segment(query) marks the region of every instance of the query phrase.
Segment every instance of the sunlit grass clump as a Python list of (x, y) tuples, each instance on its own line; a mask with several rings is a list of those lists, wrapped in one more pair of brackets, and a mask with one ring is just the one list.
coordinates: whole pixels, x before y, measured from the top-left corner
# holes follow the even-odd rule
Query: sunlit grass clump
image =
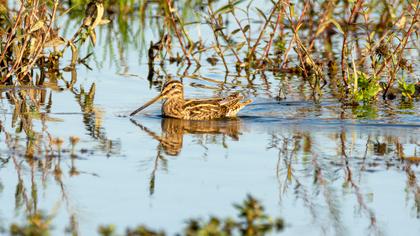
[[(220, 235), (220, 236), (237, 235), (255, 236), (264, 235), (269, 233), (282, 231), (285, 226), (283, 220), (279, 218), (273, 218), (267, 215), (263, 207), (258, 200), (249, 195), (241, 204), (235, 204), (234, 206), (238, 213), (237, 218), (221, 218), (213, 216), (207, 220), (195, 219), (190, 219), (185, 223), (187, 224), (182, 233), (177, 235), (191, 236)], [(45, 236), (52, 235), (53, 226), (51, 225), (52, 217), (48, 217), (41, 213), (37, 213), (28, 217), (25, 224), (12, 224), (9, 229), (10, 234), (16, 236)], [(116, 225), (103, 225), (98, 228), (98, 233), (103, 236), (115, 236), (119, 235), (134, 236), (161, 236), (168, 235), (162, 230), (155, 230), (143, 225), (132, 228), (127, 228), (124, 234), (117, 233)], [(73, 235), (77, 235), (77, 232), (73, 232)]]
[[(267, 215), (261, 203), (250, 195), (248, 195), (246, 199), (240, 204), (235, 204), (234, 206), (238, 213), (237, 218), (221, 218), (213, 216), (207, 220), (195, 219), (190, 219), (185, 223), (187, 224), (182, 233), (176, 235), (193, 236), (219, 235), (221, 236), (236, 235), (257, 236), (280, 231), (284, 229), (284, 221), (279, 218), (273, 218)], [(163, 231), (156, 231), (144, 226), (137, 226), (139, 227), (126, 229), (126, 236), (162, 236), (167, 234)], [(101, 226), (99, 229), (100, 234), (104, 236), (109, 236), (120, 235), (115, 233), (116, 230), (114, 226), (110, 225), (106, 226)]]

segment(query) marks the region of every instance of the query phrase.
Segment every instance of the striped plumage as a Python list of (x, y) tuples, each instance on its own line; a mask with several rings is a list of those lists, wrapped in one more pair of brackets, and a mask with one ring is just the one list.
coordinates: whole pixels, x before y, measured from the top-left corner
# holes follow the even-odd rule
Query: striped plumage
[(165, 117), (169, 117), (188, 120), (208, 120), (229, 117), (236, 117), (236, 115), (243, 107), (252, 102), (252, 100), (248, 100), (242, 101), (243, 97), (238, 94), (233, 94), (227, 97), (223, 98), (195, 99), (184, 99), (184, 91), (182, 83), (180, 81), (172, 80), (164, 84), (163, 88), (160, 94), (130, 114), (132, 116), (158, 100), (165, 99), (165, 100), (162, 106), (162, 112)]

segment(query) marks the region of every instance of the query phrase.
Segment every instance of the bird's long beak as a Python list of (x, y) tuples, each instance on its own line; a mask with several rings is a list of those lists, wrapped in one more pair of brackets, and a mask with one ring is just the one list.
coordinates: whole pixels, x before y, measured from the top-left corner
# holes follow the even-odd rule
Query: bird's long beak
[(132, 116), (136, 114), (147, 107), (159, 100), (163, 98), (163, 96), (161, 95), (159, 95), (157, 96), (144, 104), (144, 105), (140, 107), (131, 113), (130, 116)]

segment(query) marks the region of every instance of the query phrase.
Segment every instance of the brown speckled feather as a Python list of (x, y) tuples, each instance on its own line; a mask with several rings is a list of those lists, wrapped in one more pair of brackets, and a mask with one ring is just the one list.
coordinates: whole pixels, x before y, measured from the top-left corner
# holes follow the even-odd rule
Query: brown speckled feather
[(183, 86), (181, 82), (177, 81), (170, 81), (165, 84), (160, 95), (147, 103), (132, 113), (130, 114), (133, 115), (159, 99), (166, 99), (162, 106), (162, 112), (165, 117), (169, 117), (188, 120), (209, 120), (230, 117), (236, 117), (237, 113), (245, 106), (252, 102), (252, 100), (241, 101), (244, 99), (240, 94), (236, 93), (223, 98), (193, 99), (184, 99)]

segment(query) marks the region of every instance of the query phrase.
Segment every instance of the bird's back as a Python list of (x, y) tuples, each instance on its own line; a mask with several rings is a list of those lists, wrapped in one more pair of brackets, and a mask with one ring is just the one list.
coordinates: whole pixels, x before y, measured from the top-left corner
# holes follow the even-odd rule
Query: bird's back
[(243, 102), (240, 101), (244, 98), (238, 94), (233, 94), (229, 96), (224, 98), (197, 99), (190, 99), (185, 101), (184, 106), (184, 119), (193, 120), (207, 120), (223, 118), (228, 117), (235, 117), (239, 110), (253, 101), (247, 100)]

